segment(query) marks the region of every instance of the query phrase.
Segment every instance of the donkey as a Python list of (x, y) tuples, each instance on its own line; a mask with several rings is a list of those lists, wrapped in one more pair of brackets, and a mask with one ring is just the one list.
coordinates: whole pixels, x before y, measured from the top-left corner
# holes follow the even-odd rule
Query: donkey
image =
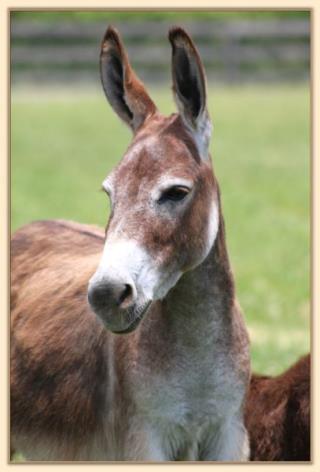
[(218, 184), (213, 172), (208, 147), (212, 129), (206, 105), (205, 73), (197, 50), (188, 34), (178, 26), (171, 29), (173, 91), (179, 112), (168, 117), (162, 115), (133, 71), (119, 34), (113, 27), (108, 27), (102, 42), (100, 60), (102, 85), (111, 107), (133, 131), (133, 140), (120, 163), (103, 182), (103, 188), (110, 198), (112, 210), (105, 232), (95, 227), (60, 220), (35, 222), (17, 231), (12, 238), (11, 426), (12, 446), (30, 460), (185, 461), (246, 461), (249, 456), (248, 440), (243, 418), (245, 397), (250, 379), (249, 343), (241, 312), (235, 296), (234, 281), (228, 258)]
[(310, 353), (300, 359), (281, 375), (274, 377), (252, 375), (250, 388), (245, 407), (245, 422), (250, 438), (250, 458), (254, 461), (310, 461)]

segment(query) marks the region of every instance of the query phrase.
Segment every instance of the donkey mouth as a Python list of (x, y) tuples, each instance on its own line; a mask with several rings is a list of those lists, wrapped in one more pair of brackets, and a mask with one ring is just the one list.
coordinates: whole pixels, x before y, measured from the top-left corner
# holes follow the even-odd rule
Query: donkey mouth
[(153, 301), (148, 301), (143, 304), (138, 306), (136, 306), (132, 307), (127, 313), (127, 317), (130, 321), (129, 320), (129, 324), (125, 329), (121, 330), (113, 330), (111, 331), (115, 334), (126, 334), (130, 333), (136, 329), (150, 306), (152, 302)]

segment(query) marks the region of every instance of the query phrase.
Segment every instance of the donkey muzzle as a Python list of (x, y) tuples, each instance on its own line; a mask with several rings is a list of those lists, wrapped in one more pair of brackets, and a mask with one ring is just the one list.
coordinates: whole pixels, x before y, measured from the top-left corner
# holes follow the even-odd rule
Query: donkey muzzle
[(117, 310), (125, 310), (134, 305), (137, 296), (136, 289), (132, 280), (119, 277), (117, 278), (104, 277), (103, 280), (90, 282), (88, 289), (88, 300), (90, 305), (95, 312), (98, 312), (106, 310), (110, 311)]

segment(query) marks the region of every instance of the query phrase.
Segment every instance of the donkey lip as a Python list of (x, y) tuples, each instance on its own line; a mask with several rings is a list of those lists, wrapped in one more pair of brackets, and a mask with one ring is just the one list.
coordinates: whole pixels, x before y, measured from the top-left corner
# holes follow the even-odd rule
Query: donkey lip
[(130, 323), (128, 327), (123, 330), (116, 330), (118, 331), (113, 330), (111, 331), (115, 334), (126, 334), (130, 333), (135, 330), (137, 326), (138, 326), (144, 315), (147, 311), (151, 304), (151, 300), (145, 303), (145, 304), (134, 309), (132, 314), (134, 317), (133, 321)]

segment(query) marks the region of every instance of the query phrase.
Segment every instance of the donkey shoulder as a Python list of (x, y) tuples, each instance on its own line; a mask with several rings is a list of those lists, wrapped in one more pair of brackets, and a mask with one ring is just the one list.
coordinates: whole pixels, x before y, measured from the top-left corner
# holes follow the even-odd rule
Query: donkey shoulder
[[(81, 436), (97, 428), (106, 399), (108, 387), (108, 360), (107, 343), (108, 333), (92, 312), (87, 302), (86, 293), (89, 275), (96, 267), (95, 252), (99, 255), (103, 242), (103, 232), (89, 226), (61, 221), (41, 221), (25, 226), (15, 233), (12, 239), (11, 254), (11, 264), (16, 266), (11, 284), (11, 418), (13, 431), (26, 431), (30, 428), (53, 435), (77, 434)], [(65, 261), (64, 253), (68, 246), (73, 249), (73, 257)]]

